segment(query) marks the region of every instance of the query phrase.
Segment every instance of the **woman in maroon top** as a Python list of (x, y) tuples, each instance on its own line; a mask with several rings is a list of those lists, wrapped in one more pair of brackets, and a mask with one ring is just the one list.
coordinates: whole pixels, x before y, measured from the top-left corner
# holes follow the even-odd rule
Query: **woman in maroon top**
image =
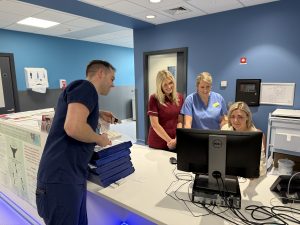
[(183, 98), (181, 94), (177, 93), (176, 88), (174, 76), (167, 70), (163, 70), (158, 72), (156, 79), (156, 93), (151, 95), (149, 100), (148, 107), (148, 113), (150, 120), (151, 125), (149, 129), (148, 140), (149, 147), (154, 148), (167, 150), (169, 149), (173, 150), (176, 146), (176, 127), (181, 128), (183, 123), (183, 117), (179, 114), (183, 103)]

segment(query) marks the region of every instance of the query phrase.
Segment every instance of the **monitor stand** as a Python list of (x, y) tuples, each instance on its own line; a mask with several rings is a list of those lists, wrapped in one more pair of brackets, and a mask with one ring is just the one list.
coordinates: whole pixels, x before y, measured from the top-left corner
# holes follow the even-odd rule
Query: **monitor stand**
[(227, 140), (225, 135), (209, 135), (209, 144), (208, 167), (208, 175), (202, 175), (196, 174), (192, 194), (192, 201), (195, 202), (220, 206), (223, 207), (231, 207), (239, 209), (241, 206), (241, 198), (239, 185), (237, 177), (231, 176), (225, 176), (226, 162), (226, 144)]

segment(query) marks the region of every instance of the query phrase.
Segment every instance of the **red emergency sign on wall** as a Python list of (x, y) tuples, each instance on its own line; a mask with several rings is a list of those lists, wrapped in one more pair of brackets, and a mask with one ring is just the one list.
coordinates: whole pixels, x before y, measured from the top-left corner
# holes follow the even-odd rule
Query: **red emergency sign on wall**
[(60, 84), (60, 88), (64, 90), (66, 88), (67, 84), (66, 80), (65, 79), (61, 79), (59, 80)]
[(247, 64), (247, 58), (245, 57), (241, 57), (240, 60), (240, 64)]

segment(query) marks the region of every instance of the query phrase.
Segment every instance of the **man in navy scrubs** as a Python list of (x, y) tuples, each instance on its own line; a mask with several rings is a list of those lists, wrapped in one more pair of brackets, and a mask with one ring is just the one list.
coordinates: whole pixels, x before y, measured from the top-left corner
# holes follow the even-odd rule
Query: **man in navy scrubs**
[(100, 135), (95, 132), (98, 124), (98, 120), (99, 116), (106, 121), (112, 123), (114, 122), (114, 118), (111, 112), (99, 112), (98, 99), (98, 95), (107, 95), (113, 86), (113, 82), (115, 78), (115, 69), (110, 63), (99, 60), (94, 60), (87, 65), (86, 74), (86, 80), (77, 80), (69, 84), (59, 97), (54, 118), (45, 146), (40, 163), (37, 178), (36, 201), (38, 213), (44, 220), (46, 224), (65, 225), (88, 224), (86, 208), (86, 182), (88, 171), (88, 163), (91, 158), (95, 144), (102, 146), (110, 145), (111, 142), (105, 133)]

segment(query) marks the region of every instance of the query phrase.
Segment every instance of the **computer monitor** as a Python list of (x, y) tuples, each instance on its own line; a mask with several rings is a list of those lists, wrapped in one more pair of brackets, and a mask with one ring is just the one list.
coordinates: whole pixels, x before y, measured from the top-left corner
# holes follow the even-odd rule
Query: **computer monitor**
[[(196, 174), (193, 190), (193, 194), (200, 192), (213, 193), (212, 195), (220, 193), (220, 189), (227, 189), (229, 193), (239, 195), (239, 187), (236, 176), (247, 178), (255, 178), (259, 177), (260, 158), (261, 154), (262, 136), (262, 132), (244, 132), (212, 130), (205, 130), (178, 128), (176, 133), (177, 137), (177, 143), (176, 147), (177, 153), (177, 169), (188, 172), (192, 172)], [(223, 186), (221, 182), (224, 182)]]

